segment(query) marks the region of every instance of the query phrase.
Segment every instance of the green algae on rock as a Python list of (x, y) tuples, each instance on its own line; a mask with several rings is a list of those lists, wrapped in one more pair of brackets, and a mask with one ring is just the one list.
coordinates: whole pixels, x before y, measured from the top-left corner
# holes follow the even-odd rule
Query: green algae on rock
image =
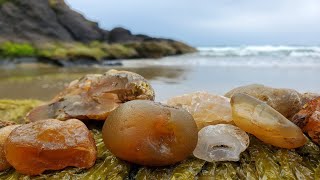
[(43, 102), (36, 100), (11, 100), (4, 99), (0, 100), (0, 121), (6, 122), (11, 121), (9, 122), (14, 122), (20, 124), (20, 123), (24, 123), (24, 118), (27, 112), (28, 112), (35, 107), (41, 104)]

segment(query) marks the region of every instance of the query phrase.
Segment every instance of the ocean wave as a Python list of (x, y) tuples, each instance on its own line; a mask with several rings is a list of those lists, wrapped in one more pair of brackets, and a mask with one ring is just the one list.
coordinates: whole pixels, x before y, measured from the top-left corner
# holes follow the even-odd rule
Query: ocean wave
[(157, 66), (165, 66), (169, 67), (182, 66), (187, 66), (218, 67), (264, 67), (271, 68), (275, 67), (284, 68), (320, 68), (320, 58), (306, 58), (294, 57), (296, 58), (290, 57), (283, 58), (265, 57), (204, 57), (197, 54), (192, 55), (177, 57), (171, 57), (155, 60), (152, 59), (140, 61), (141, 60), (128, 60), (122, 61), (123, 65), (127, 67), (134, 67)]
[(266, 56), (287, 57), (285, 56), (294, 57), (320, 57), (320, 47), (318, 46), (241, 46), (237, 47), (200, 47), (198, 48), (200, 56), (221, 57), (237, 57), (262, 56)]

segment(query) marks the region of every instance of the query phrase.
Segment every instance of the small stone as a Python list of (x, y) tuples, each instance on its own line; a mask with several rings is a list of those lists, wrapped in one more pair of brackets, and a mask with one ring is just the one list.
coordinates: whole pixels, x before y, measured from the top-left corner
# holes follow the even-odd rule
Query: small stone
[(38, 107), (34, 109), (27, 115), (27, 119), (33, 122), (38, 120), (54, 118), (54, 119), (65, 120), (74, 118), (82, 120), (105, 120), (109, 114), (121, 104), (125, 102), (137, 99), (148, 100), (154, 100), (154, 91), (149, 83), (141, 76), (135, 73), (124, 71), (111, 70), (102, 75), (98, 74), (87, 75), (70, 83), (68, 87), (57, 95), (50, 103)]
[(207, 126), (201, 129), (198, 134), (198, 142), (196, 147), (193, 153), (195, 157), (205, 160), (209, 162), (218, 161), (239, 161), (240, 153), (246, 150), (249, 145), (249, 136), (244, 131), (237, 127), (232, 125), (226, 124), (219, 124), (217, 125), (213, 125)]
[(167, 103), (169, 105), (180, 107), (188, 111), (192, 115), (195, 120), (199, 130), (204, 127), (209, 125), (222, 124), (233, 124), (232, 117), (230, 101), (231, 100), (227, 98), (222, 96), (206, 93), (208, 92), (194, 92), (196, 93), (187, 94), (180, 96), (174, 97), (168, 100)]
[(4, 145), (4, 149), (7, 161), (20, 173), (28, 175), (38, 175), (42, 173), (46, 170), (60, 170), (68, 166), (72, 166), (82, 168), (89, 168), (93, 166), (96, 160), (97, 152), (95, 142), (91, 133), (83, 122), (75, 119), (71, 119), (66, 121), (61, 121), (54, 119), (49, 119), (22, 125), (14, 129), (8, 137)]
[(284, 148), (290, 149), (300, 147), (306, 143), (306, 139), (303, 133), (300, 128), (286, 118), (266, 103), (248, 95), (244, 94), (234, 94), (231, 99), (232, 112), (233, 118), (234, 123), (240, 128), (249, 133), (252, 134), (262, 141), (268, 144), (279, 147)]
[(317, 143), (319, 146), (320, 142), (320, 97), (319, 97), (315, 99), (306, 104), (303, 109), (298, 112), (292, 119), (292, 122), (299, 126), (303, 131), (303, 132), (307, 133), (310, 138), (311, 138), (313, 142)]
[(8, 125), (10, 126), (2, 127), (0, 130), (0, 171), (2, 171), (11, 167), (11, 166), (6, 159), (4, 149), (4, 144), (7, 138), (12, 131), (16, 128), (20, 126), (21, 125)]
[(308, 100), (303, 97), (304, 96), (295, 90), (291, 89), (275, 88), (273, 88), (258, 84), (251, 84), (253, 85), (242, 86), (234, 89), (225, 94), (225, 96), (231, 98), (234, 94), (241, 93), (249, 95), (267, 103), (270, 106), (287, 118), (291, 119), (293, 115), (297, 113), (307, 101)]

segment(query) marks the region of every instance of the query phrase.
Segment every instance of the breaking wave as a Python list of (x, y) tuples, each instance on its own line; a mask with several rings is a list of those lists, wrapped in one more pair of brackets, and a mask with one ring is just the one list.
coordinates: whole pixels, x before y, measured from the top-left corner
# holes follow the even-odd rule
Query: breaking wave
[(307, 47), (299, 46), (247, 46), (243, 47), (204, 47), (198, 48), (199, 52), (192, 54), (170, 57), (159, 59), (147, 59), (142, 61), (138, 60), (121, 61), (126, 66), (134, 66), (138, 67), (145, 66), (207, 66), (230, 67), (292, 67), (303, 68), (301, 67), (310, 68), (320, 68), (320, 46)]
[(285, 57), (316, 57), (320, 58), (320, 47), (318, 46), (240, 46), (238, 47), (199, 47), (198, 50), (200, 51), (200, 55), (204, 56), (219, 57), (237, 57), (258, 56), (264, 56)]

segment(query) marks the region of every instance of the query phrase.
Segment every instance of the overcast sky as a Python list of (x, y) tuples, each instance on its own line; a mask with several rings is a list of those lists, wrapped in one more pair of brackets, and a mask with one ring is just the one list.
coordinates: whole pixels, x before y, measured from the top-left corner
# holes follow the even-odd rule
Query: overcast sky
[(140, 33), (147, 34), (152, 36), (165, 37), (181, 40), (196, 46), (225, 45), (320, 45), (320, 0), (218, 0), (66, 0), (72, 8), (81, 12), (89, 19), (99, 22), (100, 26), (107, 29), (120, 26), (130, 29), (134, 33)]

